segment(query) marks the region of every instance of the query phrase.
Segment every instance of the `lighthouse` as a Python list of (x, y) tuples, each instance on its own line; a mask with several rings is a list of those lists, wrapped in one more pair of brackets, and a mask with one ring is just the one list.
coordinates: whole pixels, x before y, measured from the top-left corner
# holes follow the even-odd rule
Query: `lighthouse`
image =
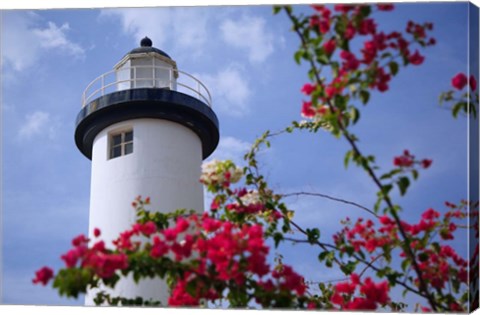
[[(211, 96), (206, 86), (193, 76), (178, 69), (175, 61), (165, 52), (154, 47), (151, 40), (146, 37), (140, 41), (140, 47), (130, 50), (111, 70), (99, 76), (87, 86), (82, 96), (82, 107), (76, 119), (75, 142), (81, 153), (91, 161), (91, 182), (89, 224), (89, 236), (93, 238), (93, 229), (101, 228), (103, 239), (107, 245), (135, 223), (136, 214), (130, 203), (139, 195), (151, 197), (151, 211), (169, 212), (179, 209), (192, 209), (203, 212), (203, 187), (199, 181), (202, 161), (214, 151), (219, 141), (219, 127), (218, 120), (212, 108)], [(161, 301), (165, 306), (168, 294), (166, 284), (160, 279), (146, 279), (135, 285), (133, 279), (127, 277), (119, 282), (111, 295), (132, 298), (139, 297)], [(95, 291), (91, 290), (86, 296), (85, 305), (93, 305)]]

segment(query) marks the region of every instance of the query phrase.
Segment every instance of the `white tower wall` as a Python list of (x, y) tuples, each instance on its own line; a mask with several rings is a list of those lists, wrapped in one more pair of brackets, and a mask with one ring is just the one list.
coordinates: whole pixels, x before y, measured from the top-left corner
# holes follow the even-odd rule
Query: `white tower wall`
[[(203, 212), (203, 187), (199, 182), (202, 159), (202, 144), (200, 139), (194, 132), (178, 123), (159, 119), (133, 119), (112, 125), (101, 131), (96, 137), (93, 144), (89, 228), (89, 235), (93, 240), (93, 228), (101, 228), (102, 238), (108, 247), (113, 240), (117, 238), (121, 232), (130, 228), (136, 219), (136, 213), (131, 204), (138, 195), (151, 198), (151, 205), (147, 208), (153, 211), (170, 212), (180, 208), (193, 209)], [(120, 281), (112, 295), (133, 298), (139, 296), (148, 299), (160, 300), (165, 306), (168, 294), (165, 283), (160, 280), (141, 282), (138, 286), (129, 278)], [(133, 129), (133, 153), (111, 159), (109, 157), (110, 134)], [(91, 290), (86, 298), (86, 305), (92, 305), (95, 292)]]

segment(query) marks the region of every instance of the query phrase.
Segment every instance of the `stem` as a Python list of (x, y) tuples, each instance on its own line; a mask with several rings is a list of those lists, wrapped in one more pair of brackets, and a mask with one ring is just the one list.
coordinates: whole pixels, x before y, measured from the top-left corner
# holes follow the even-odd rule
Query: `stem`
[(378, 218), (378, 215), (371, 210), (365, 207), (354, 202), (339, 198), (334, 197), (327, 195), (319, 193), (309, 192), (296, 192), (292, 193), (288, 193), (280, 195), (283, 197), (300, 196), (300, 195), (313, 196), (320, 197), (339, 202), (355, 206), (365, 211)]
[[(418, 277), (420, 290), (424, 294), (420, 294), (427, 299), (433, 311), (438, 311), (437, 304), (428, 290), (428, 288), (417, 263), (414, 255), (410, 246), (410, 241), (401, 223), (401, 221), (388, 195), (381, 194), (383, 195), (383, 200), (385, 201), (405, 243), (404, 249), (408, 256), (412, 260), (412, 265)], [(341, 120), (338, 120), (339, 128), (345, 138), (352, 148), (355, 154), (359, 156), (363, 156), (353, 138), (348, 133)], [(307, 43), (292, 13), (288, 10), (284, 10), (292, 23), (295, 31), (299, 37), (302, 45), (304, 49), (308, 49)], [(366, 164), (364, 168), (372, 179), (381, 192), (383, 190), (383, 186), (370, 165)], [(310, 56), (308, 59), (315, 78), (318, 83), (321, 83), (320, 74), (313, 59)], [(334, 108), (329, 100), (328, 105), (332, 113)]]
[[(381, 255), (369, 262), (356, 255), (351, 256), (367, 266), (365, 268), (362, 272), (363, 273), (369, 268), (377, 272), (381, 270), (373, 264)], [(409, 291), (416, 294), (426, 298), (426, 296), (421, 292), (410, 286), (405, 282), (400, 281), (395, 279), (395, 283), (400, 285)], [(335, 250), (338, 251), (341, 249), (333, 245), (317, 241), (312, 245), (316, 245), (320, 247), (324, 250), (328, 251), (327, 247)], [(310, 241), (290, 238), (284, 238), (285, 240), (300, 243), (307, 243), (312, 244)], [(292, 221), (289, 222), (298, 229), (303, 234), (307, 235), (305, 231), (295, 223)], [(334, 261), (340, 266), (344, 266), (335, 256)]]

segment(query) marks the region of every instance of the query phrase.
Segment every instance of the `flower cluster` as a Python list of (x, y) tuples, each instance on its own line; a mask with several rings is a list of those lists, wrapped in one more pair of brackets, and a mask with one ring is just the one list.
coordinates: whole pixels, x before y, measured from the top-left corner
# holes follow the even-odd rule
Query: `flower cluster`
[[(220, 292), (213, 290), (214, 286), (223, 287), (219, 283), (224, 284), (229, 283), (237, 287), (245, 286), (250, 278), (254, 277), (260, 281), (269, 275), (277, 282), (266, 280), (273, 288), (284, 293), (293, 292), (302, 295), (305, 291), (305, 286), (302, 277), (295, 273), (291, 267), (285, 266), (284, 272), (271, 271), (266, 259), (269, 250), (264, 242), (262, 226), (258, 225), (236, 225), (230, 222), (214, 219), (205, 214), (201, 217), (192, 216), (177, 223), (172, 229), (173, 233), (181, 231), (186, 228), (179, 228), (179, 224), (186, 226), (185, 222), (189, 222), (193, 228), (193, 233), (186, 236), (182, 245), (183, 251), (175, 250), (179, 243), (174, 243), (175, 237), (154, 238), (154, 243), (151, 249), (151, 255), (157, 258), (161, 255), (167, 255), (169, 250), (173, 250), (178, 257), (190, 257), (189, 261), (192, 267), (186, 275), (177, 281), (172, 291), (172, 295), (169, 300), (169, 305), (198, 305), (201, 300), (208, 300), (212, 301), (218, 298)], [(194, 283), (195, 290), (186, 290)]]
[(477, 83), (476, 79), (472, 74), (469, 79), (464, 73), (459, 73), (453, 77), (451, 81), (451, 85), (456, 89), (459, 90), (463, 90), (467, 84), (469, 84), (472, 91), (475, 92), (477, 88)]
[[(344, 248), (343, 251), (345, 251), (344, 245), (347, 244), (353, 248), (355, 252), (358, 252), (365, 248), (370, 253), (374, 252), (378, 247), (382, 247), (391, 243), (392, 237), (396, 236), (397, 230), (393, 222), (387, 217), (381, 217), (380, 222), (384, 226), (377, 231), (374, 226), (374, 222), (371, 220), (364, 220), (363, 218), (359, 218), (351, 228), (347, 225), (338, 233), (334, 235), (334, 240), (337, 245)], [(348, 217), (345, 223), (350, 224), (349, 218)]]
[(202, 173), (200, 178), (200, 182), (207, 186), (210, 191), (215, 192), (220, 189), (227, 188), (233, 183), (235, 183), (239, 181), (243, 175), (243, 170), (233, 164), (233, 162), (229, 160), (221, 161), (215, 159), (211, 161), (207, 162), (202, 165)]
[(54, 273), (52, 269), (46, 266), (45, 266), (35, 272), (35, 278), (31, 281), (35, 284), (40, 283), (45, 286), (46, 285), (47, 285), (51, 278), (52, 279), (54, 277)]
[(413, 166), (415, 164), (417, 164), (426, 169), (427, 168), (432, 164), (432, 160), (429, 159), (415, 160), (415, 156), (411, 154), (408, 150), (404, 150), (403, 155), (398, 156), (394, 157), (393, 164), (398, 167), (405, 168), (409, 168)]
[(238, 202), (234, 202), (226, 205), (226, 209), (240, 213), (254, 214), (263, 211), (265, 207), (261, 199), (259, 194), (257, 190), (252, 190), (248, 191), (247, 189), (243, 188), (233, 192)]
[[(457, 209), (446, 212), (443, 216), (436, 210), (430, 208), (423, 212), (418, 223), (410, 224), (404, 221), (400, 221), (400, 225), (410, 241), (409, 245), (424, 280), (436, 290), (445, 289), (448, 282), (455, 282), (457, 288), (461, 285), (467, 285), (468, 281), (467, 276), (468, 261), (461, 257), (451, 246), (443, 244), (425, 243), (437, 233), (442, 240), (453, 240), (453, 232), (457, 229), (457, 225), (450, 220), (454, 218), (462, 218), (466, 215)], [(334, 235), (335, 244), (339, 247), (342, 252), (348, 252), (350, 247), (354, 253), (359, 253), (364, 250), (371, 254), (379, 248), (378, 255), (384, 255), (391, 252), (395, 248), (400, 249), (399, 256), (403, 259), (406, 266), (411, 264), (410, 258), (403, 242), (399, 241), (400, 237), (399, 226), (395, 220), (386, 214), (378, 218), (381, 226), (377, 228), (372, 220), (365, 221), (360, 217), (351, 228), (350, 221), (347, 217), (345, 227), (338, 233)], [(344, 283), (337, 290), (343, 293), (353, 292), (354, 288), (351, 284), (349, 291), (345, 288), (349, 286)], [(334, 303), (339, 305), (341, 300), (338, 294), (332, 297)], [(412, 278), (413, 283), (420, 288), (419, 278)], [(366, 309), (374, 309), (372, 304)], [(448, 207), (455, 206), (447, 202)]]
[[(122, 253), (116, 253), (106, 248), (103, 241), (99, 241), (95, 243), (89, 248), (88, 243), (91, 241), (84, 235), (78, 235), (72, 242), (73, 248), (63, 255), (61, 257), (67, 268), (74, 268), (78, 266), (90, 269), (99, 277), (104, 279), (112, 277), (117, 270), (122, 270), (128, 268), (128, 259), (126, 254)], [(94, 234), (100, 235), (100, 230), (96, 229)]]
[[(342, 310), (375, 310), (380, 306), (384, 306), (390, 301), (389, 294), (389, 286), (386, 280), (376, 284), (369, 276), (362, 282), (357, 274), (353, 273), (350, 277), (349, 281), (337, 283), (334, 288), (333, 294), (331, 298), (331, 302)], [(357, 289), (361, 296), (354, 296)]]
[[(307, 95), (312, 95), (312, 101), (303, 102), (301, 114), (305, 117), (317, 120), (321, 120), (325, 113), (325, 103), (337, 107), (333, 99), (337, 96), (352, 96), (352, 93), (345, 88), (352, 85), (352, 91), (367, 87), (385, 93), (389, 88), (389, 82), (398, 70), (398, 64), (393, 56), (400, 56), (404, 64), (421, 65), (425, 59), (418, 49), (414, 50), (410, 47), (415, 43), (423, 47), (435, 45), (435, 39), (427, 36), (427, 31), (431, 31), (434, 26), (430, 23), (419, 24), (409, 21), (407, 25), (405, 34), (395, 31), (387, 33), (379, 30), (377, 24), (374, 19), (370, 17), (371, 11), (369, 7), (364, 5), (356, 5), (340, 4), (334, 6), (333, 10), (323, 5), (312, 5), (315, 12), (309, 19), (308, 28), (316, 33), (318, 38), (314, 38), (311, 45), (320, 45), (311, 48), (318, 54), (316, 60), (322, 64), (332, 66), (332, 80), (328, 83), (323, 80), (314, 84), (306, 83), (301, 91)], [(347, 43), (360, 36), (366, 38), (359, 52), (351, 51)], [(377, 5), (378, 11), (391, 11), (395, 7), (390, 4), (381, 4)], [(334, 53), (338, 48), (340, 62), (333, 61)]]

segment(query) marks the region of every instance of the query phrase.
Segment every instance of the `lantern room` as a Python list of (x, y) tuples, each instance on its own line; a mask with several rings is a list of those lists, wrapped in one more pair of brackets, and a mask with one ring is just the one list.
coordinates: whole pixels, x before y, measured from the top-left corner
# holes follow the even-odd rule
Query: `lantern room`
[(170, 58), (171, 57), (161, 50), (152, 46), (152, 42), (147, 36), (140, 41), (140, 47), (134, 49), (125, 55), (114, 67), (117, 85), (117, 90), (121, 90), (137, 88), (163, 88), (173, 90), (177, 90), (176, 81), (178, 74), (176, 62)]

